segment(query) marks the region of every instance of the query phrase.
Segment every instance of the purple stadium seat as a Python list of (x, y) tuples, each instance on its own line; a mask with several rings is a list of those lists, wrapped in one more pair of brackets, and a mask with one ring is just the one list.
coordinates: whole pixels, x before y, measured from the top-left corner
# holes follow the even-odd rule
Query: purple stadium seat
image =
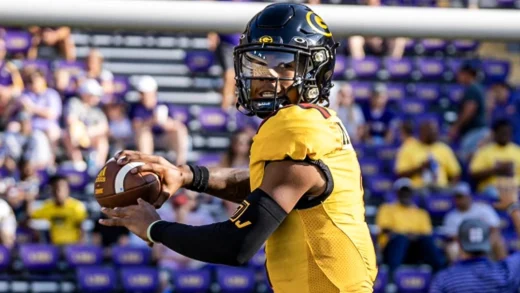
[(22, 68), (26, 68), (35, 69), (43, 73), (48, 78), (50, 78), (52, 74), (50, 70), (50, 66), (49, 61), (45, 60), (23, 60), (21, 66)]
[(385, 291), (386, 286), (388, 283), (388, 271), (380, 268), (378, 272), (378, 274), (374, 284), (374, 293), (384, 293)]
[(261, 248), (253, 257), (250, 261), (249, 264), (251, 267), (257, 270), (263, 270), (265, 267), (265, 263), (266, 259), (265, 250), (264, 248)]
[(19, 254), (20, 254), (24, 267), (30, 272), (48, 272), (56, 269), (58, 260), (58, 251), (57, 247), (51, 245), (41, 244), (25, 244), (20, 246)]
[(209, 51), (187, 51), (185, 58), (185, 65), (189, 68), (191, 72), (198, 73), (206, 73), (213, 64), (214, 62), (214, 53)]
[(112, 250), (114, 264), (121, 266), (145, 266), (149, 264), (151, 259), (151, 251), (148, 247), (126, 246), (115, 246)]
[(416, 268), (402, 267), (397, 269), (395, 273), (395, 282), (397, 286), (398, 290), (397, 291), (401, 293), (418, 293), (427, 292), (428, 290), (432, 275), (430, 270)]
[(118, 96), (119, 97), (124, 97), (124, 96), (128, 91), (130, 87), (129, 81), (127, 77), (123, 76), (114, 76), (114, 81), (113, 79), (114, 87), (114, 95)]
[(459, 103), (463, 96), (464, 91), (464, 87), (460, 85), (456, 84), (451, 84), (446, 86), (446, 94), (450, 101), (454, 103)]
[(228, 115), (220, 108), (212, 107), (210, 108), (202, 108), (198, 116), (198, 120), (200, 121), (203, 131), (212, 132), (223, 132), (227, 131)]
[(426, 198), (426, 208), (432, 217), (442, 217), (451, 210), (453, 209), (454, 205), (453, 200), (453, 196), (449, 195), (440, 195), (433, 194)]
[[(430, 53), (447, 50), (446, 49), (448, 43), (447, 41), (440, 39), (424, 39), (420, 41), (420, 44), (424, 49), (426, 53)], [(423, 0), (420, 2), (432, 2), (429, 0)], [(427, 5), (423, 5), (421, 6), (425, 6)]]
[(84, 191), (85, 188), (88, 183), (90, 183), (90, 178), (86, 170), (80, 171), (77, 170), (71, 167), (65, 166), (60, 166), (57, 173), (63, 176), (67, 177), (68, 182), (70, 187), (72, 191), (76, 191), (80, 192)]
[(497, 7), (502, 8), (516, 8), (516, 5), (517, 1), (513, 0), (496, 0)]
[(40, 183), (39, 188), (40, 186), (40, 189), (46, 186), (47, 186), (49, 179), (49, 175), (47, 171), (48, 170), (43, 169), (41, 170), (37, 170), (36, 174), (38, 177)]
[(341, 55), (337, 55), (336, 58), (335, 66), (334, 70), (333, 79), (344, 79), (345, 76), (344, 75), (347, 68), (347, 59), (345, 56)]
[(405, 49), (405, 53), (409, 54), (415, 52), (415, 48), (417, 44), (417, 41), (413, 39), (408, 38), (406, 42)]
[(406, 58), (397, 59), (393, 58), (387, 58), (383, 61), (391, 79), (410, 79), (413, 71), (413, 64), (411, 60)]
[(363, 175), (363, 181), (367, 188), (372, 194), (373, 195), (378, 197), (382, 197), (387, 193), (392, 190), (392, 188), (394, 181), (390, 176), (380, 175), (367, 176)]
[(205, 292), (209, 289), (211, 282), (211, 277), (210, 272), (207, 268), (202, 270), (178, 270), (174, 272), (173, 279), (172, 283), (173, 283), (175, 287), (175, 291), (179, 293), (192, 293)]
[(257, 130), (262, 121), (262, 119), (255, 116), (251, 117), (252, 116), (247, 116), (237, 111), (235, 115), (235, 117), (237, 125), (237, 129), (251, 128)]
[(402, 113), (410, 115), (418, 115), (427, 112), (429, 104), (427, 101), (424, 101), (416, 99), (410, 99), (402, 101), (401, 101), (400, 105), (401, 111)]
[(398, 83), (388, 83), (387, 86), (387, 90), (388, 98), (391, 100), (395, 101), (399, 101), (404, 99), (406, 95), (406, 88), (404, 84)]
[(349, 82), (352, 87), (354, 98), (359, 101), (362, 100), (366, 100), (370, 98), (372, 89), (372, 83), (366, 82), (358, 82), (352, 81), (354, 82)]
[(210, 166), (217, 166), (221, 163), (223, 154), (219, 153), (204, 153), (206, 154), (201, 154), (197, 161), (197, 165)]
[(65, 247), (64, 251), (65, 253), (65, 258), (70, 267), (74, 267), (96, 265), (100, 265), (103, 259), (102, 248), (97, 246), (83, 245), (70, 245)]
[(403, 1), (401, 0), (382, 0), (381, 3), (381, 5), (388, 6), (401, 6), (403, 5)]
[(371, 176), (375, 175), (380, 174), (381, 169), (381, 165), (379, 160), (374, 158), (366, 158), (360, 160), (360, 164), (362, 173), (365, 176)]
[(18, 226), (16, 232), (16, 243), (17, 245), (26, 244), (32, 243), (34, 239), (33, 238), (34, 236), (33, 231), (27, 228), (22, 226)]
[(157, 269), (148, 267), (134, 267), (130, 268), (121, 268), (121, 281), (124, 292), (156, 292), (159, 286), (158, 273)]
[(440, 98), (441, 92), (440, 87), (438, 84), (428, 83), (418, 83), (416, 84), (415, 95), (416, 97), (422, 100), (429, 101), (434, 102), (432, 101), (436, 101)]
[(350, 67), (349, 67), (357, 78), (366, 78), (375, 79), (381, 67), (380, 59), (370, 56), (363, 59), (350, 59), (349, 61)]
[(0, 272), (3, 271), (4, 271), (9, 267), (11, 259), (11, 253), (8, 248), (7, 248), (4, 246), (0, 246)]
[(437, 0), (412, 0), (411, 2), (412, 6), (423, 7), (436, 7), (437, 5)]
[(218, 283), (221, 287), (223, 292), (227, 292), (231, 293), (236, 292), (246, 293), (247, 292), (253, 292), (255, 285), (255, 279), (254, 270), (245, 268), (221, 267), (217, 267), (216, 271)]
[(71, 61), (59, 60), (54, 62), (53, 67), (56, 70), (64, 70), (68, 71), (71, 75), (72, 76), (76, 76), (80, 74), (84, 71), (86, 67), (84, 62), (80, 61)]
[(452, 43), (456, 50), (460, 52), (465, 52), (474, 51), (478, 48), (480, 44), (478, 41), (472, 40), (456, 40), (452, 42)]
[(398, 148), (398, 147), (391, 145), (386, 145), (382, 146), (377, 147), (376, 157), (381, 161), (388, 162), (393, 162), (395, 159), (397, 154)]
[(173, 118), (182, 122), (185, 124), (188, 123), (190, 117), (189, 110), (187, 107), (173, 105), (169, 107), (171, 112), (173, 113)]
[(116, 273), (113, 268), (109, 267), (95, 266), (97, 267), (82, 267), (77, 269), (76, 275), (79, 292), (86, 292), (84, 293), (95, 292), (97, 293), (102, 292), (112, 292), (116, 289), (117, 283)]
[(490, 82), (497, 81), (505, 81), (509, 75), (510, 69), (510, 63), (505, 60), (483, 60), (482, 67), (486, 77), (486, 80)]
[(31, 46), (32, 38), (30, 33), (26, 31), (10, 31), (10, 30), (5, 33), (4, 39), (6, 46), (7, 52), (13, 54), (22, 53), (26, 53)]
[(454, 73), (457, 73), (462, 64), (465, 62), (464, 59), (448, 59), (446, 64), (449, 70)]
[(445, 70), (445, 67), (443, 61), (439, 59), (433, 58), (422, 58), (418, 60), (417, 65), (418, 69), (421, 74), (423, 80), (425, 79), (432, 80), (441, 79)]

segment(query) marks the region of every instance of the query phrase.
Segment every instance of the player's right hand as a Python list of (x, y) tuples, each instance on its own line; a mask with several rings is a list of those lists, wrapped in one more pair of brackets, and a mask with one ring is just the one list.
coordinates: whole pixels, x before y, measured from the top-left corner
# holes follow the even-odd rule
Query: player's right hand
[(117, 153), (114, 157), (119, 165), (123, 165), (132, 162), (141, 162), (145, 164), (131, 170), (132, 173), (145, 172), (151, 172), (157, 175), (161, 183), (161, 193), (156, 202), (152, 203), (155, 208), (159, 208), (165, 202), (184, 185), (186, 174), (185, 170), (177, 167), (162, 157), (158, 156), (145, 154), (141, 152), (128, 150)]

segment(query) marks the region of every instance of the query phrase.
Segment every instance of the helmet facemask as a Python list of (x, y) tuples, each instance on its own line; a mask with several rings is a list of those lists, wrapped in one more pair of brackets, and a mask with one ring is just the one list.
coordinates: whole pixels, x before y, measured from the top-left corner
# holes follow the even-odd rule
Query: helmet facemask
[[(237, 94), (238, 98), (237, 108), (241, 106), (244, 114), (251, 116), (256, 115), (263, 118), (271, 114), (281, 107), (294, 103), (317, 103), (325, 97), (321, 93), (316, 82), (316, 78), (322, 72), (322, 68), (331, 62), (326, 48), (303, 49), (297, 46), (272, 44), (251, 44), (236, 47), (234, 52)], [(312, 61), (319, 58), (319, 62)]]

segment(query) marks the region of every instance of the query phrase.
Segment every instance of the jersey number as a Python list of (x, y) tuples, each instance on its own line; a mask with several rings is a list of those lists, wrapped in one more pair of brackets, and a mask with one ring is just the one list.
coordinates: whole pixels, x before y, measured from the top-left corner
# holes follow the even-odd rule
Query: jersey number
[(337, 121), (336, 123), (338, 126), (338, 127), (342, 134), (342, 142), (343, 146), (342, 149), (352, 149), (353, 147), (349, 136), (342, 122), (341, 121)]

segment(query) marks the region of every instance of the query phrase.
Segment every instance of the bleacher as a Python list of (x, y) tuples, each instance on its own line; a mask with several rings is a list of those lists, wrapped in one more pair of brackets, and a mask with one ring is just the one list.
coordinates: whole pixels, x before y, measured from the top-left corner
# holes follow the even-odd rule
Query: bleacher
[[(222, 111), (219, 105), (221, 99), (218, 89), (222, 86), (221, 69), (212, 53), (207, 51), (206, 35), (112, 32), (101, 32), (82, 30), (73, 33), (79, 61), (73, 63), (52, 60), (20, 61), (19, 66), (35, 66), (50, 73), (56, 69), (65, 68), (73, 72), (84, 67), (82, 62), (91, 48), (98, 48), (105, 57), (105, 67), (115, 74), (116, 94), (129, 103), (137, 102), (137, 94), (131, 86), (139, 75), (152, 75), (159, 84), (159, 101), (175, 104), (175, 114), (189, 126), (192, 148), (188, 160), (202, 164), (211, 164), (219, 161), (219, 154), (229, 146), (230, 132), (249, 122), (240, 115), (231, 115)], [(442, 134), (446, 133), (447, 125), (454, 120), (454, 109), (461, 96), (462, 87), (455, 83), (455, 72), (464, 60), (478, 58), (478, 42), (462, 40), (452, 41), (426, 39), (409, 41), (403, 59), (368, 57), (358, 61), (345, 55), (338, 55), (334, 77), (337, 83), (348, 82), (352, 85), (356, 101), (361, 104), (367, 102), (373, 84), (380, 82), (387, 84), (391, 105), (402, 119), (414, 119), (435, 118), (441, 126)], [(60, 248), (49, 245), (34, 245), (24, 244), (11, 251), (0, 249), (0, 292), (125, 292), (153, 292), (160, 281), (158, 270), (151, 266), (150, 251), (115, 246), (111, 257), (105, 258), (100, 247), (78, 246)], [(263, 269), (265, 257), (261, 251), (247, 267), (238, 269), (214, 266), (195, 271), (178, 271), (171, 277), (175, 292), (267, 292), (269, 285)], [(364, 177), (367, 205), (366, 209), (368, 223), (373, 224), (378, 204), (395, 200), (395, 195), (389, 191), (395, 179), (393, 169), (397, 145), (378, 146), (356, 145)], [(374, 292), (426, 292), (432, 275), (427, 267), (403, 267), (396, 273), (395, 284), (389, 284), (386, 270), (382, 267)], [(98, 208), (92, 199), (91, 177), (84, 171), (78, 171), (64, 166), (58, 171), (67, 175), (74, 195), (88, 202), (94, 219), (98, 217)], [(442, 218), (453, 206), (451, 196), (439, 194), (419, 203), (428, 210), (435, 224), (439, 225)], [(510, 71), (510, 64), (505, 60), (481, 59), (485, 83), (506, 79)], [(29, 46), (30, 35), (23, 31), (8, 31), (6, 42), (10, 53), (25, 52)], [(438, 1), (390, 1), (383, 1), (385, 5), (432, 6)], [(506, 239), (511, 251), (520, 249), (520, 241), (514, 237)], [(514, 6), (516, 1), (495, 1), (497, 8)], [(328, 0), (332, 4), (354, 4), (352, 0)], [(41, 171), (42, 187), (46, 185), (47, 173)], [(504, 219), (504, 228), (511, 229), (509, 221)]]

